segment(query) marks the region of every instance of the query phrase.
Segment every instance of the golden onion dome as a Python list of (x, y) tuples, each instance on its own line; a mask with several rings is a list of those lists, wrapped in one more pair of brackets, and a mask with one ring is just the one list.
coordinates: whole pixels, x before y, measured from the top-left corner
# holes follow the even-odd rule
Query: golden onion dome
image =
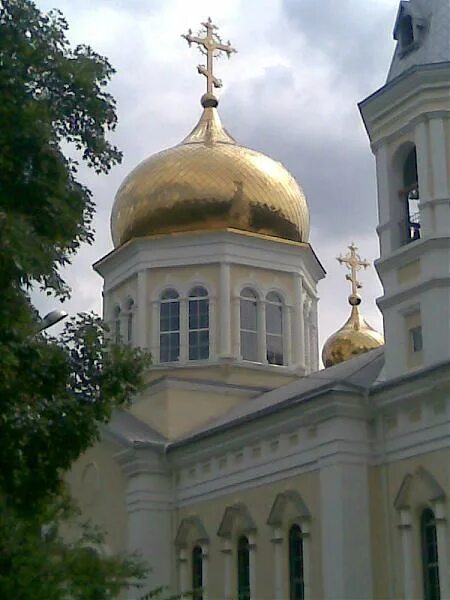
[(358, 355), (379, 347), (384, 344), (384, 339), (382, 335), (370, 326), (362, 316), (358, 305), (353, 305), (350, 317), (340, 330), (329, 337), (324, 345), (322, 353), (322, 360), (325, 367), (328, 367), (350, 359)]
[(309, 212), (303, 192), (293, 177), (280, 162), (275, 161), (263, 154), (239, 145), (222, 126), (217, 110), (217, 99), (211, 94), (205, 94), (202, 99), (203, 113), (198, 123), (191, 133), (178, 145), (151, 156), (136, 167), (124, 181), (117, 192), (111, 216), (111, 229), (115, 248), (134, 238), (159, 234), (232, 228), (269, 235), (300, 242), (307, 242), (309, 237)]
[(370, 326), (362, 316), (360, 310), (361, 298), (357, 292), (362, 287), (356, 277), (356, 272), (363, 267), (367, 268), (370, 264), (365, 260), (361, 260), (356, 247), (353, 243), (349, 246), (350, 252), (346, 257), (339, 256), (338, 260), (341, 264), (345, 264), (352, 273), (345, 277), (352, 283), (352, 292), (348, 299), (351, 306), (351, 313), (349, 318), (341, 328), (327, 339), (322, 350), (322, 360), (325, 367), (329, 367), (381, 346), (385, 343), (382, 335)]

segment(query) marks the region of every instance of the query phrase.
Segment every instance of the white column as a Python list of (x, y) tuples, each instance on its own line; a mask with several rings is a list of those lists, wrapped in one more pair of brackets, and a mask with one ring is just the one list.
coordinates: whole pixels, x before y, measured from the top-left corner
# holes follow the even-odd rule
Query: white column
[[(369, 600), (373, 599), (372, 580), (372, 565), (371, 548), (369, 542), (371, 533), (370, 524), (370, 513), (368, 467), (364, 462), (356, 463), (353, 456), (350, 460), (344, 452), (320, 460), (320, 499), (322, 559), (323, 599), (328, 600), (351, 598), (361, 600)], [(340, 428), (335, 435), (342, 435)]]
[(293, 360), (292, 345), (292, 337), (291, 332), (292, 322), (291, 317), (292, 307), (285, 305), (283, 312), (283, 350), (284, 364), (288, 366), (292, 364)]
[[(209, 347), (210, 345), (209, 357), (212, 361), (215, 359), (218, 353), (219, 348), (218, 347), (217, 322), (217, 301), (215, 297), (209, 297)], [(220, 304), (219, 309), (220, 311)]]
[(258, 302), (258, 358), (261, 363), (267, 363), (266, 342), (266, 304), (264, 299)]
[(435, 216), (436, 234), (444, 237), (448, 237), (448, 224), (450, 220), (450, 207), (448, 175), (448, 152), (446, 139), (445, 124), (443, 118), (430, 118), (430, 146), (433, 177), (433, 200), (434, 198), (433, 207)]
[(248, 536), (249, 544), (249, 569), (250, 591), (250, 600), (257, 600), (256, 583), (256, 546), (254, 536), (250, 535)]
[[(148, 306), (148, 296), (147, 292), (148, 288), (147, 283), (147, 270), (138, 271), (137, 280), (137, 300), (136, 323), (137, 327), (136, 336), (136, 344), (142, 348), (148, 348), (148, 333), (149, 335), (147, 317), (149, 307)], [(150, 325), (151, 329), (155, 328), (155, 321), (152, 321)]]
[(284, 600), (283, 585), (284, 580), (283, 575), (283, 539), (281, 530), (279, 528), (275, 528), (273, 532), (273, 536), (271, 540), (274, 550), (274, 600)]
[(303, 559), (303, 569), (304, 591), (304, 600), (309, 600), (312, 598), (311, 587), (311, 546), (309, 526), (309, 521), (302, 521), (301, 525), (302, 533)]
[(180, 595), (189, 591), (188, 574), (188, 566), (187, 553), (185, 549), (180, 549), (178, 559), (179, 581), (179, 587)]
[(304, 336), (304, 362), (307, 375), (311, 372), (311, 361), (310, 338), (310, 330), (309, 311), (309, 307), (305, 301), (303, 308)]
[(294, 273), (294, 304), (292, 329), (293, 333), (292, 346), (292, 359), (295, 366), (305, 368), (305, 355), (304, 332), (303, 307), (303, 287), (301, 277), (299, 273)]
[(207, 545), (202, 545), (202, 576), (203, 586), (202, 584), (203, 590), (203, 600), (208, 600), (208, 578), (209, 572), (208, 568), (209, 566), (208, 562), (209, 554), (208, 550), (209, 550)]
[(448, 197), (448, 184), (447, 147), (444, 121), (442, 117), (430, 119), (430, 144), (433, 178), (433, 184), (434, 192), (433, 197), (440, 199)]
[[(127, 479), (126, 500), (128, 522), (127, 532), (128, 536), (127, 545), (127, 553), (138, 552), (151, 567), (140, 593), (144, 595), (154, 588), (161, 586), (168, 586), (173, 594), (171, 573), (172, 539), (173, 539), (171, 523), (172, 498), (171, 479), (162, 459), (152, 449), (128, 449), (115, 456)], [(129, 598), (135, 598), (136, 590), (130, 590)]]
[(189, 302), (187, 298), (181, 298), (180, 301), (180, 361), (183, 362), (188, 360), (188, 339), (189, 341), (188, 328), (189, 323), (188, 316)]
[(434, 507), (438, 552), (439, 569), (440, 593), (442, 600), (448, 600), (450, 597), (449, 572), (448, 541), (448, 533), (445, 515), (445, 501), (440, 501), (435, 503)]
[(232, 553), (231, 544), (230, 540), (225, 540), (223, 545), (222, 552), (224, 556), (224, 600), (232, 600), (231, 584), (232, 570)]
[(159, 351), (159, 326), (159, 300), (155, 299), (151, 304), (151, 315), (150, 338), (150, 352), (152, 356), (152, 360), (154, 364), (158, 364), (160, 360)]
[(240, 297), (234, 297), (232, 302), (233, 308), (232, 312), (233, 314), (233, 356), (240, 359), (242, 358), (241, 354), (240, 345)]
[(400, 520), (399, 527), (401, 538), (403, 565), (403, 597), (405, 600), (409, 600), (414, 597), (414, 584), (413, 561), (412, 535), (411, 522), (411, 514), (409, 509), (400, 510)]
[(220, 263), (220, 291), (219, 300), (220, 322), (220, 357), (229, 358), (231, 354), (231, 298), (230, 275), (230, 265), (227, 263)]
[(429, 141), (428, 122), (424, 120), (416, 124), (415, 135), (415, 141), (417, 153), (417, 162), (418, 180), (420, 188), (420, 200), (422, 205), (420, 210), (421, 222), (421, 237), (429, 237), (434, 232), (435, 226), (434, 209), (430, 202), (431, 198), (431, 191), (429, 185), (432, 180), (430, 169), (430, 154)]

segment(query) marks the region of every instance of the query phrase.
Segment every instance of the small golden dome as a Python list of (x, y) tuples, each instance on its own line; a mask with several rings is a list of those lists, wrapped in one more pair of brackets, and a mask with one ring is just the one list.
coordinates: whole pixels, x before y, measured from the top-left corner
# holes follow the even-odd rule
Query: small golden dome
[(351, 314), (344, 326), (331, 336), (328, 339), (324, 345), (322, 353), (322, 360), (325, 367), (328, 367), (350, 359), (358, 355), (379, 347), (384, 344), (384, 340), (383, 336), (371, 327), (360, 314), (359, 306), (352, 306)]
[(137, 166), (124, 181), (117, 192), (111, 216), (111, 228), (113, 241), (116, 248), (133, 238), (168, 233), (233, 228), (270, 235), (300, 242), (309, 242), (309, 212), (303, 192), (293, 177), (282, 164), (260, 153), (237, 144), (222, 126), (216, 107), (218, 101), (210, 94), (201, 99), (204, 109), (199, 122), (192, 132), (178, 145), (150, 157)]
[(351, 315), (344, 325), (335, 333), (328, 338), (324, 345), (322, 352), (322, 360), (325, 367), (329, 367), (381, 346), (385, 343), (383, 336), (369, 325), (361, 315), (360, 310), (361, 298), (357, 292), (362, 287), (356, 276), (358, 270), (369, 267), (368, 261), (361, 259), (357, 252), (357, 247), (352, 243), (349, 247), (350, 253), (345, 257), (340, 256), (337, 260), (348, 267), (352, 274), (345, 276), (351, 282), (352, 290), (349, 300), (351, 307)]

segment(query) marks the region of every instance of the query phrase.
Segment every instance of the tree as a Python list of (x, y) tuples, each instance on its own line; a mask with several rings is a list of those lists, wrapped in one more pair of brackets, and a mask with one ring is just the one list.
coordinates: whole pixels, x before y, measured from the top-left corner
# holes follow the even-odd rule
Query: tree
[(115, 102), (105, 89), (114, 71), (108, 61), (87, 46), (70, 47), (66, 37), (67, 23), (58, 11), (42, 14), (31, 0), (0, 0), (0, 441), (0, 597), (22, 599), (79, 598), (97, 600), (115, 597), (118, 591), (143, 575), (142, 565), (133, 558), (106, 558), (88, 549), (87, 542), (98, 543), (102, 537), (93, 527), (78, 522), (79, 534), (68, 543), (61, 534), (61, 525), (78, 517), (64, 487), (64, 473), (79, 456), (98, 439), (101, 424), (107, 422), (114, 407), (126, 404), (140, 389), (148, 356), (139, 350), (108, 342), (107, 331), (99, 319), (91, 315), (81, 315), (71, 320), (59, 340), (37, 333), (36, 314), (29, 295), (34, 286), (63, 300), (71, 293), (60, 273), (83, 243), (93, 242), (92, 220), (94, 207), (90, 191), (77, 180), (78, 163), (74, 155), (98, 173), (107, 173), (122, 157), (106, 136), (116, 125)]

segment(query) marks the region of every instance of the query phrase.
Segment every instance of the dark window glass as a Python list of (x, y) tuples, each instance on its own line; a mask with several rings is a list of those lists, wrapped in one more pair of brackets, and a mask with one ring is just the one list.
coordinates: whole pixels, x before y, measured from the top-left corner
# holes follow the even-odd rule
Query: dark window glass
[(251, 288), (246, 288), (241, 292), (240, 309), (240, 329), (241, 355), (244, 360), (254, 361), (258, 361), (258, 334), (257, 295)]
[(114, 310), (114, 342), (116, 343), (120, 343), (121, 339), (121, 316), (120, 318), (121, 311), (120, 307), (116, 306)]
[(192, 600), (203, 600), (203, 593), (202, 589), (203, 585), (203, 557), (202, 550), (200, 546), (194, 546), (192, 553)]
[(410, 330), (411, 342), (412, 350), (414, 353), (423, 351), (423, 345), (422, 328), (423, 327), (419, 326)]
[(189, 295), (189, 311), (188, 315), (189, 327), (189, 360), (209, 359), (209, 304), (208, 293), (206, 289), (198, 286), (192, 289)]
[(440, 590), (437, 540), (435, 516), (431, 509), (426, 509), (422, 511), (421, 520), (421, 531), (422, 553), (423, 572), (424, 594), (424, 600), (440, 600)]
[(290, 596), (290, 600), (304, 600), (304, 586), (303, 563), (303, 552), (302, 533), (301, 528), (297, 525), (293, 525), (289, 531), (289, 574)]
[(126, 305), (127, 313), (127, 343), (131, 343), (133, 339), (133, 332), (134, 312), (133, 314), (134, 306), (134, 302), (130, 297), (127, 302), (127, 307)]
[(238, 583), (238, 600), (250, 600), (250, 574), (249, 551), (249, 542), (247, 536), (241, 536), (238, 541), (237, 563)]
[(283, 348), (283, 308), (282, 299), (276, 294), (272, 292), (267, 295), (266, 300), (266, 346), (267, 360), (269, 364), (280, 365), (284, 365)]
[(169, 289), (165, 291), (160, 298), (160, 362), (170, 362), (179, 360), (180, 348), (180, 307), (179, 296), (176, 290)]

